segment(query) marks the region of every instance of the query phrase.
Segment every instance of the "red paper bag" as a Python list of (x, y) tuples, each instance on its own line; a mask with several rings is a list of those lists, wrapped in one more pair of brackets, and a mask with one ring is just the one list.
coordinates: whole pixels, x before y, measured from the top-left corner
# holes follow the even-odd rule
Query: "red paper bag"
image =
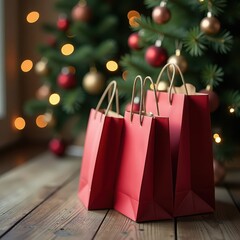
[[(97, 209), (112, 208), (113, 204), (114, 188), (119, 162), (119, 148), (121, 137), (123, 122), (123, 117), (119, 115), (118, 97), (117, 94), (116, 82), (112, 81), (108, 86), (102, 96), (96, 109), (91, 109), (91, 110), (88, 122), (83, 154), (78, 193), (79, 197), (87, 209)], [(108, 107), (105, 111), (100, 111), (99, 109), (103, 99), (110, 90), (113, 88)], [(117, 114), (109, 110), (113, 100), (115, 94), (116, 96), (116, 102)]]
[[(142, 114), (142, 86), (141, 88), (141, 96), (139, 113), (132, 113), (132, 106), (131, 107), (131, 112), (126, 111), (122, 138), (121, 160), (115, 196), (114, 209), (118, 211), (133, 220), (139, 222), (152, 220), (167, 219), (172, 218), (173, 202), (173, 198), (170, 153), (169, 132), (167, 118), (149, 116)], [(132, 105), (133, 105), (134, 92), (137, 80), (140, 80), (142, 85), (142, 80), (139, 75), (134, 81), (132, 99)]]
[[(169, 117), (171, 151), (172, 155), (174, 192), (174, 216), (180, 216), (212, 212), (215, 206), (214, 189), (212, 140), (210, 114), (208, 98), (208, 95), (204, 94), (190, 94), (172, 93), (175, 73), (175, 67), (179, 71), (183, 81), (186, 93), (188, 92), (182, 75), (177, 65), (170, 64), (173, 69), (173, 74), (169, 93), (163, 92), (157, 92), (158, 104), (161, 109), (160, 116)], [(146, 97), (146, 110), (155, 112), (154, 101), (154, 92), (149, 90)], [(158, 77), (157, 86), (162, 74), (162, 73), (169, 65), (168, 63), (162, 70)]]

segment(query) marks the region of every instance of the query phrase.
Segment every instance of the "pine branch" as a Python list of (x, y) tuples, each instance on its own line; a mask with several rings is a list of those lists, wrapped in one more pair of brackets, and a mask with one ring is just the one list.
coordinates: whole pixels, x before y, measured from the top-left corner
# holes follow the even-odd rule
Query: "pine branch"
[[(215, 17), (216, 16), (217, 16), (223, 13), (224, 12), (224, 8), (225, 8), (227, 4), (227, 0), (205, 0), (207, 1), (202, 1), (200, 7), (200, 11), (204, 12), (208, 12), (210, 10)], [(210, 6), (210, 9), (209, 8)]]
[(94, 54), (95, 60), (97, 60), (103, 62), (104, 62), (109, 58), (115, 55), (118, 50), (118, 46), (116, 42), (116, 41), (109, 39), (107, 40), (106, 40), (100, 44), (99, 45), (96, 49)]
[(144, 31), (143, 38), (147, 41), (151, 42), (155, 42), (161, 35), (165, 37), (163, 38), (170, 38), (176, 40), (176, 39), (180, 40), (184, 38), (186, 34), (186, 32), (183, 28), (172, 26), (160, 26), (154, 22), (152, 20), (150, 17), (146, 17), (142, 15), (141, 18), (136, 20), (139, 24), (139, 26), (137, 27), (133, 27), (135, 28), (133, 29), (138, 31), (143, 29)]
[(228, 53), (231, 49), (233, 42), (233, 38), (230, 32), (226, 31), (223, 32), (217, 36), (216, 37), (206, 36), (206, 39), (210, 42), (212, 47), (216, 53), (224, 54)]
[(226, 91), (223, 95), (223, 97), (225, 104), (226, 104), (234, 109), (234, 113), (235, 113), (237, 117), (240, 117), (240, 91), (238, 90), (233, 91), (235, 90), (231, 90)]
[(25, 103), (24, 108), (24, 112), (29, 115), (32, 116), (36, 115), (43, 114), (45, 113), (48, 107), (48, 101), (46, 100), (38, 101), (40, 100), (32, 99)]
[(186, 38), (185, 37), (184, 42), (183, 40), (184, 46), (189, 54), (193, 56), (202, 56), (203, 54), (206, 49), (206, 40), (203, 33), (201, 32), (199, 27), (195, 27), (188, 31)]
[(69, 114), (72, 114), (76, 112), (80, 109), (81, 105), (81, 103), (83, 103), (85, 99), (85, 97), (84, 93), (81, 88), (77, 88), (70, 91), (71, 92), (65, 91), (62, 98), (62, 106), (64, 111)]
[(223, 80), (224, 73), (222, 68), (217, 66), (218, 65), (208, 65), (210, 64), (206, 65), (202, 72), (202, 76), (203, 80), (206, 85), (209, 85), (213, 87), (217, 87)]

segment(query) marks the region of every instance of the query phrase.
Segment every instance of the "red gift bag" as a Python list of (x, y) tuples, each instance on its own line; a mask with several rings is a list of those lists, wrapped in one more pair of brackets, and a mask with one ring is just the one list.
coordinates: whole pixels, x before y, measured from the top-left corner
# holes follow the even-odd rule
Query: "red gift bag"
[[(167, 64), (162, 70), (159, 75), (156, 85), (158, 85), (164, 70), (171, 65), (173, 72), (169, 93), (165, 92), (158, 92), (157, 95), (159, 108), (161, 108), (160, 116), (169, 117), (170, 139), (173, 168), (174, 198), (174, 216), (180, 216), (212, 212), (215, 206), (214, 189), (213, 164), (212, 143), (211, 125), (208, 95), (199, 93), (192, 95), (188, 94), (187, 88), (180, 70), (178, 66), (174, 64)], [(175, 70), (178, 69), (183, 82), (186, 94), (171, 93), (173, 89)], [(155, 112), (154, 101), (155, 103), (154, 91), (148, 90), (146, 98), (146, 108), (150, 111)]]
[[(84, 147), (84, 150), (80, 175), (78, 195), (81, 200), (87, 209), (97, 209), (112, 208), (113, 204), (114, 188), (119, 162), (119, 148), (121, 137), (123, 122), (123, 117), (119, 115), (118, 95), (116, 82), (112, 81), (108, 86), (102, 96), (96, 108), (91, 110), (88, 122)], [(111, 95), (108, 106), (106, 110), (99, 110), (101, 104), (106, 95), (111, 91)], [(110, 110), (115, 95), (116, 97), (116, 113), (111, 111)]]
[[(149, 116), (143, 113), (143, 99), (142, 78), (138, 75), (134, 81), (131, 107), (131, 111), (126, 111), (124, 118), (125, 119), (122, 137), (122, 145), (120, 166), (116, 189), (114, 205), (114, 209), (118, 211), (133, 220), (139, 222), (152, 220), (167, 219), (172, 218), (173, 202), (172, 177), (172, 168), (170, 158), (170, 148), (168, 122), (168, 118)], [(133, 113), (133, 101), (137, 79), (141, 81), (141, 96), (139, 113)]]

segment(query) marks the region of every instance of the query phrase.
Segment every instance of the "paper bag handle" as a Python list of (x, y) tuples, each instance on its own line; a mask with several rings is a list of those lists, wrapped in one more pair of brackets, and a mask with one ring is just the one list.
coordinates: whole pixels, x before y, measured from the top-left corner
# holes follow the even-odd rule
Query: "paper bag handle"
[(132, 95), (131, 103), (130, 118), (131, 122), (133, 118), (133, 105), (135, 94), (136, 89), (136, 85), (137, 81), (140, 81), (140, 107), (139, 111), (140, 125), (142, 125), (143, 119), (143, 111), (142, 113), (143, 105), (143, 81), (141, 76), (139, 75), (137, 75), (134, 80), (133, 84)]
[(117, 82), (114, 80), (110, 82), (106, 88), (99, 101), (96, 108), (96, 112), (100, 110), (99, 109), (102, 104), (104, 99), (109, 92), (111, 92), (111, 96), (108, 98), (109, 102), (105, 112), (105, 115), (107, 115), (112, 105), (112, 103), (115, 95), (116, 101), (116, 111), (118, 115), (119, 113), (119, 100), (118, 95)]
[[(151, 77), (150, 76), (146, 76), (148, 77), (145, 77), (143, 84), (143, 88), (145, 89), (146, 82), (148, 79), (151, 83), (152, 84), (154, 93), (156, 106), (157, 113), (158, 117), (160, 115), (159, 112), (159, 108), (157, 98), (156, 92), (156, 88)], [(143, 110), (146, 114), (146, 110), (145, 97), (145, 91), (144, 91), (143, 106)]]
[[(177, 69), (180, 75), (182, 82), (184, 86), (185, 92), (186, 90), (186, 95), (188, 95), (188, 91), (186, 85), (183, 75), (178, 65), (174, 63), (167, 63), (162, 69), (160, 72), (156, 82), (157, 87), (159, 83), (163, 73), (166, 68), (171, 66), (173, 69), (173, 73), (170, 81), (169, 94), (169, 101), (171, 105), (172, 103), (172, 89), (174, 88), (174, 84), (176, 69)], [(169, 74), (168, 75), (169, 77)]]

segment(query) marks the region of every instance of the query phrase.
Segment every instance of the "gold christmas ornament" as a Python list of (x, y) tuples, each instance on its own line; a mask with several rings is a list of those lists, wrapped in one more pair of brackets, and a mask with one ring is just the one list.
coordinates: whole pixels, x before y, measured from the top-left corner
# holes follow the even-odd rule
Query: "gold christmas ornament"
[(90, 70), (90, 72), (85, 75), (83, 79), (83, 87), (87, 93), (94, 95), (100, 94), (103, 90), (105, 86), (105, 77), (100, 73), (95, 70)]
[[(187, 68), (188, 68), (188, 64), (185, 58), (185, 57), (180, 54), (180, 50), (178, 48), (176, 51), (176, 54), (171, 56), (168, 60), (168, 63), (172, 63), (178, 65), (182, 73), (186, 72)], [(172, 71), (172, 67), (170, 65), (170, 71)], [(180, 72), (176, 71), (177, 74), (180, 74), (178, 73)]]
[(35, 72), (40, 75), (42, 76), (46, 76), (49, 72), (49, 69), (47, 64), (47, 60), (43, 60), (44, 59), (40, 60), (40, 61), (36, 63), (35, 68)]
[(219, 20), (213, 16), (212, 15), (210, 12), (207, 15), (207, 17), (203, 18), (200, 24), (201, 31), (208, 35), (213, 35), (217, 34), (220, 30), (221, 26)]
[[(160, 81), (157, 87), (157, 84), (155, 84), (155, 88), (157, 91), (161, 91), (164, 92), (168, 91), (169, 84), (165, 81)], [(152, 83), (150, 86), (151, 91), (152, 90), (154, 89)]]

